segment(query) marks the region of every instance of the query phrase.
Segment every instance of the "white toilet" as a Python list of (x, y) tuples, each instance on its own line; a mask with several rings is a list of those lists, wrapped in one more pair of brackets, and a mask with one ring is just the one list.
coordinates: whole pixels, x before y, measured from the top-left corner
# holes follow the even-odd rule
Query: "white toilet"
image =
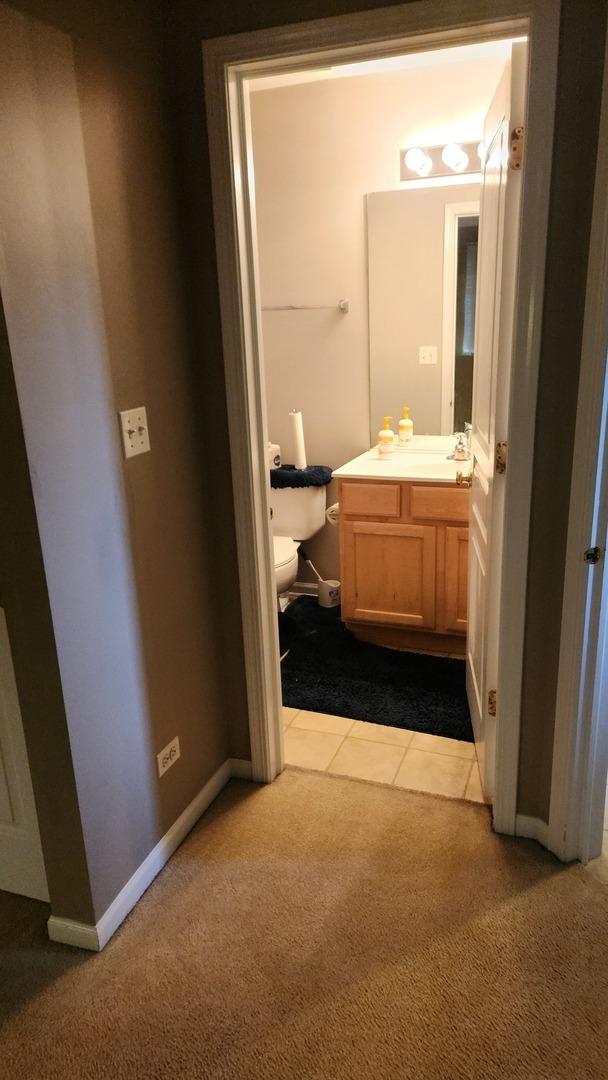
[(326, 494), (326, 486), (320, 487), (290, 488), (271, 489), (270, 498), (274, 552), (275, 577), (277, 596), (287, 592), (296, 579), (298, 568), (298, 544), (316, 534), (325, 524)]
[(298, 551), (296, 542), (289, 537), (273, 536), (276, 592), (280, 595), (288, 591), (297, 578), (298, 564)]

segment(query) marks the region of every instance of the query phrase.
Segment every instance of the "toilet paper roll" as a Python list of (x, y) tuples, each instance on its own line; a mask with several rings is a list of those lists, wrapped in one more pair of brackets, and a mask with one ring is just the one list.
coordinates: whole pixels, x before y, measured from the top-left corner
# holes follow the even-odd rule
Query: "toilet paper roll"
[(272, 470), (281, 466), (281, 449), (279, 444), (268, 443), (268, 467)]
[(294, 454), (294, 464), (297, 469), (303, 469), (307, 467), (302, 417), (302, 412), (293, 409), (289, 414), (292, 427)]
[(327, 508), (326, 513), (326, 519), (328, 523), (334, 527), (337, 527), (339, 522), (339, 503), (337, 502)]

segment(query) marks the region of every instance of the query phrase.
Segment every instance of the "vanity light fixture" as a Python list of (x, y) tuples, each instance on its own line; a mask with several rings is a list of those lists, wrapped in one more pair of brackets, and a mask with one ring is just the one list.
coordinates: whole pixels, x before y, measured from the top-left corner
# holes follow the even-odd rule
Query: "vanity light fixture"
[(400, 150), (400, 181), (417, 181), (416, 186), (420, 186), (420, 178), (426, 179), (430, 182), (439, 178), (451, 178), (454, 183), (458, 182), (457, 177), (480, 173), (480, 164), (484, 159), (485, 148), (481, 142), (459, 143), (453, 142), (442, 146), (424, 147), (415, 146)]
[(433, 166), (432, 158), (420, 148), (411, 148), (405, 154), (404, 160), (406, 167), (417, 174), (422, 177), (427, 177)]
[(450, 143), (443, 148), (441, 156), (444, 163), (456, 173), (460, 173), (464, 171), (469, 163), (469, 158), (467, 154), (458, 143)]

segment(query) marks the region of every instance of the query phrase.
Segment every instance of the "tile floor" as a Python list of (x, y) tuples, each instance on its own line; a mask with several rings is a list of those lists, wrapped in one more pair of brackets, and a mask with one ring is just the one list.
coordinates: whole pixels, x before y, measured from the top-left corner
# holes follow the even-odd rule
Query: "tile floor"
[(284, 707), (283, 714), (286, 764), (309, 769), (389, 784), (404, 788), (485, 803), (482, 792), (474, 744), (443, 737), (420, 733), (324, 714)]

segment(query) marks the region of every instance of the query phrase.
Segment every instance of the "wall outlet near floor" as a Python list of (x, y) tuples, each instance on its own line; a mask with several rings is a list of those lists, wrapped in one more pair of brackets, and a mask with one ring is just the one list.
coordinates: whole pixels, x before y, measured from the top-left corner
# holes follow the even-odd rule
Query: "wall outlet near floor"
[(437, 346), (419, 346), (419, 365), (437, 365)]
[(157, 755), (158, 774), (160, 778), (180, 757), (180, 753), (179, 737), (176, 737), (162, 750)]

